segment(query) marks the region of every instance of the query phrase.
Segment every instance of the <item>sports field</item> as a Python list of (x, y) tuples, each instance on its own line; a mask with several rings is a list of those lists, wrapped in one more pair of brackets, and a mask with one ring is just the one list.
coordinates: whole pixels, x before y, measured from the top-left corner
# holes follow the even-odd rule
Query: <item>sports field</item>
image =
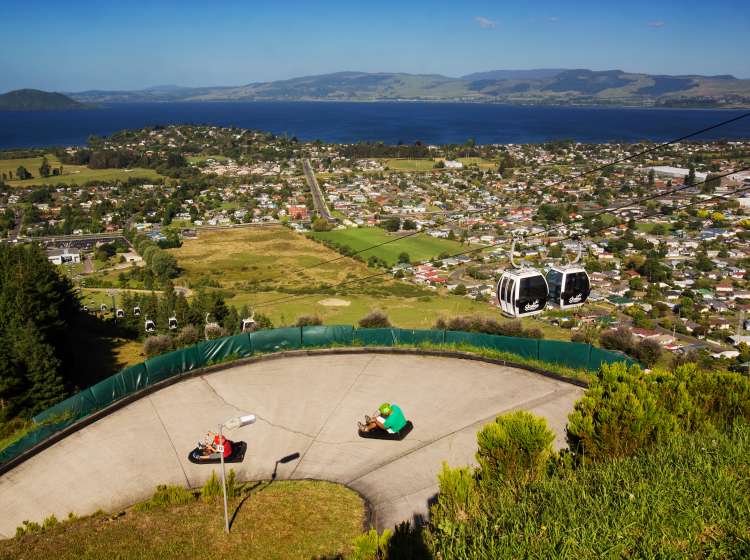
[[(39, 172), (43, 157), (8, 159), (0, 159), (0, 175), (12, 173), (13, 179), (5, 182), (14, 187), (26, 187), (47, 184), (53, 185), (62, 184), (76, 184), (81, 185), (91, 181), (103, 181), (126, 180), (131, 177), (136, 177), (156, 180), (162, 176), (154, 170), (141, 168), (125, 169), (90, 169), (86, 166), (78, 165), (61, 164), (56, 156), (49, 153), (46, 157), (51, 168), (58, 168), (62, 165), (64, 174), (56, 176), (42, 177)], [(32, 174), (33, 178), (25, 180), (15, 180), (17, 168), (22, 165)]]
[[(442, 253), (452, 254), (464, 251), (469, 248), (459, 242), (436, 238), (420, 233), (395, 242), (362, 253), (362, 257), (366, 259), (373, 255), (383, 259), (391, 265), (396, 263), (400, 254), (405, 251), (413, 262), (417, 262), (436, 258)], [(316, 239), (333, 241), (349, 247), (357, 251), (391, 240), (401, 234), (390, 233), (380, 228), (374, 227), (365, 227), (312, 233)]]

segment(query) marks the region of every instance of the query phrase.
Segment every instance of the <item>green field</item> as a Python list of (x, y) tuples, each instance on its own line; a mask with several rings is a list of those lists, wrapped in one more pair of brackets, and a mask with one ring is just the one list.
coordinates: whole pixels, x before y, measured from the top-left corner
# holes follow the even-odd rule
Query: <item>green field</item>
[[(14, 179), (7, 182), (12, 187), (27, 187), (44, 184), (83, 184), (90, 181), (105, 181), (126, 180), (132, 177), (144, 178), (154, 180), (163, 177), (154, 170), (141, 168), (125, 169), (90, 169), (86, 166), (63, 164), (63, 175), (59, 176), (40, 177), (39, 168), (42, 162), (42, 156), (33, 158), (24, 158), (0, 160), (0, 174), (12, 172), (14, 177), (19, 166), (23, 166), (33, 175), (33, 179), (21, 180)], [(48, 153), (47, 157), (49, 164), (52, 168), (58, 168), (61, 164), (56, 156)]]
[(200, 155), (196, 156), (189, 156), (185, 158), (190, 163), (199, 163), (211, 159), (217, 161), (225, 161), (229, 159), (227, 156), (219, 155)]
[(394, 158), (380, 160), (389, 170), (398, 171), (429, 171), (433, 170), (435, 162), (433, 159), (414, 159)]
[[(303, 315), (318, 314), (326, 324), (353, 324), (373, 310), (384, 310), (396, 326), (416, 328), (430, 328), (439, 317), (478, 313), (497, 318), (498, 312), (486, 303), (478, 303), (470, 299), (418, 288), (383, 275), (361, 283), (354, 283), (334, 293), (316, 290), (303, 294), (298, 292), (323, 283), (330, 285), (378, 273), (361, 262), (346, 258), (320, 244), (281, 226), (268, 228), (239, 228), (230, 230), (201, 232), (198, 240), (186, 240), (181, 248), (168, 251), (176, 256), (183, 271), (174, 284), (191, 287), (208, 281), (214, 290), (217, 285), (226, 291), (228, 304), (240, 307), (246, 304), (271, 318), (276, 326), (290, 324)], [(446, 250), (444, 241), (427, 238), (427, 242), (439, 241), (439, 246), (430, 245), (432, 252)], [(333, 259), (339, 259), (334, 262), (305, 270), (298, 269)], [(267, 305), (263, 304), (281, 298), (290, 300)], [(401, 242), (392, 244), (396, 249)]]
[[(458, 242), (431, 237), (425, 234), (418, 234), (362, 253), (362, 257), (366, 259), (373, 255), (381, 258), (393, 266), (398, 260), (398, 256), (403, 252), (408, 253), (413, 263), (435, 258), (442, 253), (452, 254), (464, 251), (467, 247)], [(397, 234), (391, 234), (380, 228), (374, 227), (366, 227), (312, 233), (316, 239), (333, 241), (350, 247), (356, 251), (394, 239)]]
[(15, 538), (0, 541), (0, 559), (26, 559), (53, 558), (62, 560), (87, 558), (138, 559), (154, 558), (182, 560), (187, 558), (218, 559), (287, 559), (340, 558), (351, 552), (353, 539), (361, 534), (365, 518), (363, 499), (355, 492), (337, 484), (315, 481), (276, 481), (243, 484), (229, 501), (229, 514), (233, 519), (229, 535), (223, 533), (223, 510), (221, 497), (203, 498), (193, 496), (177, 487), (170, 494), (176, 504), (155, 505), (150, 508), (134, 507), (113, 515), (102, 514), (60, 523), (47, 523), (47, 527)]

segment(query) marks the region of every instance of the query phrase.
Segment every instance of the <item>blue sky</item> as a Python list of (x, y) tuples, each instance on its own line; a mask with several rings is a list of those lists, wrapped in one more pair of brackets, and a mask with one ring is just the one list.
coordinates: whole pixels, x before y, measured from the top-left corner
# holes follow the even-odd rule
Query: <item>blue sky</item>
[(234, 85), (345, 70), (438, 73), (453, 76), (490, 69), (545, 68), (619, 69), (655, 73), (731, 74), (750, 79), (750, 10), (746, 1), (595, 1), (555, 2), (380, 0), (376, 2), (305, 0), (296, 1), (222, 0), (195, 2), (191, 0), (88, 0), (2, 0), (0, 7), (0, 91), (26, 87), (63, 91), (91, 89), (134, 89), (158, 84), (201, 85)]

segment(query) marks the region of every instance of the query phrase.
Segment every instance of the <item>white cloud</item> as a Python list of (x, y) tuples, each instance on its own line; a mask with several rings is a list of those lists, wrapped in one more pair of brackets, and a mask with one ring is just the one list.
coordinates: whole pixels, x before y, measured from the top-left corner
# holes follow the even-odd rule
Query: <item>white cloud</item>
[(497, 22), (485, 17), (478, 16), (474, 18), (480, 27), (484, 29), (491, 29), (496, 28)]
[(660, 20), (651, 20), (653, 21), (648, 21), (646, 25), (649, 27), (654, 28), (659, 28), (665, 26), (665, 22)]
[(547, 18), (548, 23), (549, 22), (554, 23), (559, 21), (559, 17), (555, 16), (551, 16)]

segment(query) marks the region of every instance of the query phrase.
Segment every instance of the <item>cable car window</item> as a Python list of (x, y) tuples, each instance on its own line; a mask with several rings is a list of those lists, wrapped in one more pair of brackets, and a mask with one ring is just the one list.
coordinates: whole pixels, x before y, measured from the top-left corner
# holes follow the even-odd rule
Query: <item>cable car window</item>
[(521, 279), (519, 292), (521, 297), (525, 299), (533, 299), (546, 300), (548, 296), (548, 288), (543, 276), (539, 275)]
[(584, 293), (588, 291), (589, 287), (589, 282), (587, 277), (584, 272), (577, 272), (575, 273), (569, 274), (566, 283), (566, 292), (577, 293)]
[(547, 278), (549, 286), (549, 297), (554, 301), (559, 299), (562, 286), (563, 274), (557, 270), (551, 269), (548, 273)]
[(515, 280), (511, 279), (509, 279), (507, 287), (507, 292), (506, 301), (509, 303), (513, 302), (515, 293)]

